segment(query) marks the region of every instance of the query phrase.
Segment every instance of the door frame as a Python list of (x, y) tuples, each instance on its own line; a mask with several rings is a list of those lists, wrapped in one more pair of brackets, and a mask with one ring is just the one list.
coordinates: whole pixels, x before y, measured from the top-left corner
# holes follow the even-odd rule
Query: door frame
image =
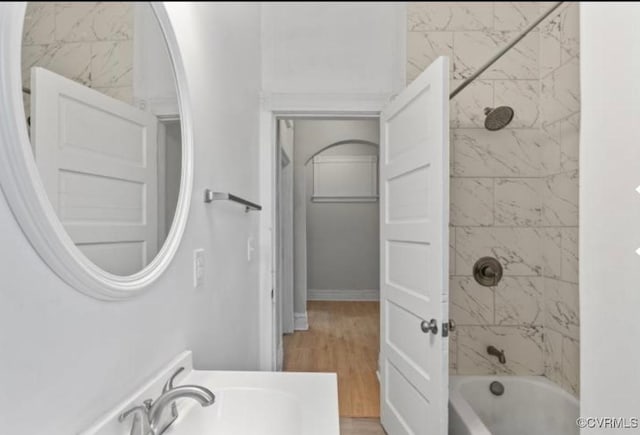
[[(166, 138), (167, 132), (167, 125), (174, 122), (180, 122), (180, 117), (178, 113), (173, 115), (155, 115), (158, 119), (158, 137), (157, 141), (158, 145), (157, 149), (158, 171), (158, 240), (165, 240), (168, 236), (169, 231), (166, 227), (167, 219), (173, 219), (164, 213), (166, 210), (166, 169), (167, 142)], [(152, 109), (150, 112), (156, 114)]]
[(276, 321), (274, 299), (271, 298), (271, 292), (275, 287), (277, 269), (275, 261), (278, 255), (275, 226), (277, 217), (276, 200), (278, 187), (276, 178), (278, 161), (277, 124), (278, 119), (348, 118), (379, 119), (382, 109), (393, 97), (389, 94), (283, 94), (263, 93), (261, 96), (259, 152), (259, 168), (260, 198), (263, 208), (260, 214), (259, 259), (259, 365), (261, 370), (270, 371), (277, 370), (278, 355), (283, 349), (277, 349), (277, 344), (273, 338)]

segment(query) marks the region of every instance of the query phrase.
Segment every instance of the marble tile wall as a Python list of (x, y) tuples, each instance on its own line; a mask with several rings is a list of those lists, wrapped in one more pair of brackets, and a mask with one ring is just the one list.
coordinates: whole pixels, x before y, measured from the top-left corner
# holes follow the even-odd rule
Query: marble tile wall
[[(133, 2), (28, 2), (23, 33), (22, 68), (23, 86), (30, 88), (30, 67), (41, 66), (128, 103), (132, 103), (133, 59)], [(25, 108), (28, 115), (30, 99), (25, 94)]]
[[(568, 367), (576, 367), (579, 322), (577, 316), (577, 193), (579, 103), (577, 74), (578, 30), (574, 5), (559, 10), (451, 101), (451, 204), (450, 315), (459, 325), (450, 342), (450, 371), (459, 374), (544, 374), (576, 394), (576, 372)], [(439, 55), (449, 56), (451, 61), (451, 85), (453, 89), (551, 5), (535, 2), (417, 2), (408, 4), (407, 77), (409, 83)], [(486, 255), (498, 258), (504, 269), (504, 278), (497, 287), (481, 287), (472, 278), (472, 267), (477, 259)], [(484, 108), (508, 105), (515, 109), (515, 117), (507, 128), (493, 133), (484, 129)], [(485, 352), (489, 344), (505, 350), (508, 364), (503, 365)]]
[[(544, 357), (545, 375), (573, 394), (579, 395), (579, 327), (578, 242), (578, 169), (580, 112), (579, 75), (579, 16), (577, 3), (570, 2), (559, 8), (540, 28), (540, 123), (543, 147), (546, 151), (543, 157), (544, 177), (542, 218), (545, 230), (543, 246), (544, 268), (544, 330), (545, 338)], [(542, 10), (550, 6), (546, 3), (539, 6)]]
[[(544, 333), (543, 218), (543, 195), (545, 187), (542, 140), (539, 133), (541, 114), (540, 104), (539, 31), (533, 31), (451, 102), (451, 243), (453, 252), (450, 270), (450, 316), (459, 325), (450, 342), (450, 369), (453, 374), (544, 374)], [(450, 2), (427, 2), (408, 4), (408, 82), (413, 79), (439, 55), (448, 55), (451, 61), (451, 85), (453, 89), (505, 45), (540, 13), (536, 2)], [(495, 256), (504, 267), (504, 277), (497, 287), (482, 287), (472, 278), (472, 269), (476, 260), (484, 256)], [(515, 117), (507, 128), (493, 133), (484, 129), (484, 108), (507, 104), (515, 109)], [(508, 364), (503, 365), (485, 352), (489, 344), (505, 350)]]

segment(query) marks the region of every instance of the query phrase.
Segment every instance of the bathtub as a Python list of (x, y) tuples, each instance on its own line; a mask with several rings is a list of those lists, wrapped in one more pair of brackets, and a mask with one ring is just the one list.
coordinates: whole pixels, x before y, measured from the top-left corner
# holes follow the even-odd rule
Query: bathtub
[[(579, 401), (543, 376), (450, 376), (449, 419), (449, 435), (567, 435), (580, 434), (575, 421), (579, 415)], [(504, 395), (496, 396), (488, 389), (492, 381), (500, 381), (504, 386)]]

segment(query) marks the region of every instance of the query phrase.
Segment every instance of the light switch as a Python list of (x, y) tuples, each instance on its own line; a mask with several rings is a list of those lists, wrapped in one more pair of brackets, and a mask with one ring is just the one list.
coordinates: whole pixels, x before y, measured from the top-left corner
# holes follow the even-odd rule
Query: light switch
[(249, 263), (252, 259), (254, 250), (255, 250), (254, 245), (254, 240), (252, 236), (249, 236), (247, 240), (247, 260)]
[(195, 289), (203, 286), (204, 282), (205, 262), (204, 249), (198, 249), (194, 251), (194, 270), (193, 283)]

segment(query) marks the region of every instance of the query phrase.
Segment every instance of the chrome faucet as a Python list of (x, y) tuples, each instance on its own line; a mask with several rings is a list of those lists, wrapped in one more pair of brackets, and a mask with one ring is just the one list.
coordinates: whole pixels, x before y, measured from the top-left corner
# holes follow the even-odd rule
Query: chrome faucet
[[(173, 387), (173, 380), (184, 368), (180, 367), (172, 376), (164, 386), (162, 394), (154, 401), (150, 399), (144, 401), (143, 405), (136, 406), (126, 411), (119, 416), (119, 421), (123, 422), (129, 415), (133, 415), (133, 422), (130, 435), (162, 435), (175, 420), (178, 416), (175, 401), (181, 398), (190, 398), (196, 400), (200, 405), (204, 407), (212, 405), (215, 400), (215, 395), (208, 389), (204, 387), (195, 385), (186, 385)], [(164, 410), (171, 404), (171, 413), (172, 417), (170, 421), (164, 423), (161, 421)]]
[(491, 345), (487, 347), (487, 352), (489, 355), (496, 356), (501, 364), (506, 364), (506, 359), (505, 355), (504, 350), (498, 350), (495, 346)]

